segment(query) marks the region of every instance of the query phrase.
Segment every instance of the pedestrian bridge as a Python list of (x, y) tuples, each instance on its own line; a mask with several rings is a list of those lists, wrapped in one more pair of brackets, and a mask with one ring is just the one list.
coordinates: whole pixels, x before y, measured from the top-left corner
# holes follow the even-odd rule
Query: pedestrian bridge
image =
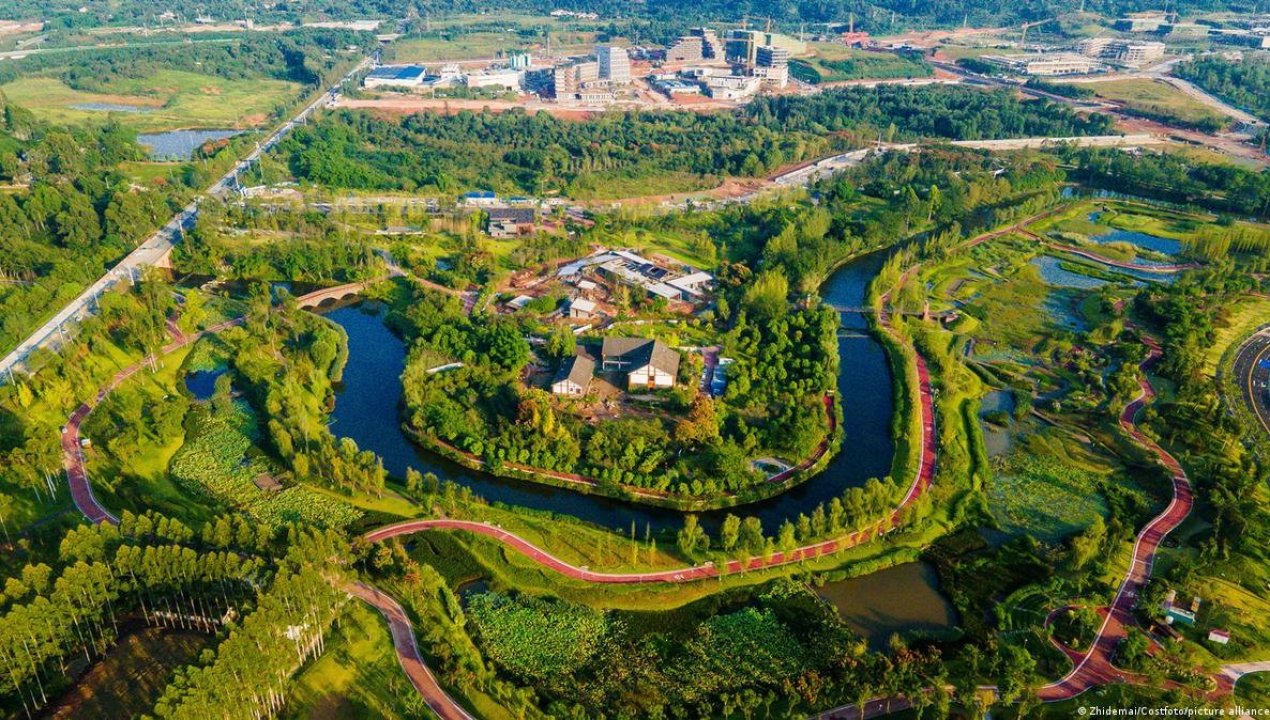
[(354, 297), (362, 293), (371, 283), (367, 282), (357, 282), (321, 289), (308, 293), (297, 298), (297, 305), (302, 308), (313, 308)]

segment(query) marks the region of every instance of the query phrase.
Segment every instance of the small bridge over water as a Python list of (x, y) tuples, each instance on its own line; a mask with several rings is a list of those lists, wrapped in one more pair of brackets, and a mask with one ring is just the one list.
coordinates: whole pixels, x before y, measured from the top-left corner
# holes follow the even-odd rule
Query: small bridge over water
[[(953, 309), (932, 312), (928, 307), (921, 311), (901, 310), (890, 308), (886, 312), (890, 314), (918, 317), (929, 320), (944, 322), (955, 319), (959, 316), (958, 311)], [(872, 307), (861, 307), (827, 303), (829, 307), (840, 313), (847, 314), (877, 314), (879, 309)]]
[(373, 283), (373, 280), (364, 282), (350, 283), (314, 291), (301, 296), (297, 298), (297, 305), (302, 308), (314, 308), (325, 304), (329, 304), (357, 296)]

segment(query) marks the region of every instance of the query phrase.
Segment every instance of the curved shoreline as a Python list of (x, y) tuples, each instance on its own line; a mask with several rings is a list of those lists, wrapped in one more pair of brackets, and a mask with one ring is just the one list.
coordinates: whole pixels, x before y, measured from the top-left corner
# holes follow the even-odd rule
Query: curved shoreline
[(725, 493), (716, 499), (682, 498), (665, 491), (620, 484), (606, 483), (594, 477), (511, 462), (500, 462), (496, 468), (480, 457), (460, 449), (443, 440), (425, 435), (404, 422), (403, 431), (418, 445), (466, 468), (498, 478), (516, 480), (606, 497), (611, 499), (684, 512), (705, 512), (728, 509), (770, 499), (811, 479), (834, 454), (829, 451), (842, 440), (838, 421), (836, 395), (830, 391), (822, 399), (829, 425), (828, 433), (818, 444), (812, 455), (793, 466), (771, 476), (740, 493), (734, 491)]

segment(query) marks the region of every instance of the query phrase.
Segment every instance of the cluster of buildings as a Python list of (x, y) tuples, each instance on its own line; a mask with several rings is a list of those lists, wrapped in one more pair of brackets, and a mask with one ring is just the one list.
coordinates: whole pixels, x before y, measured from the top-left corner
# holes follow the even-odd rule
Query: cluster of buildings
[(1179, 22), (1175, 14), (1162, 12), (1143, 12), (1128, 15), (1116, 20), (1113, 27), (1121, 32), (1150, 34), (1171, 40), (1194, 40), (1207, 39), (1215, 43), (1270, 50), (1270, 27), (1264, 27), (1257, 24), (1265, 19), (1249, 17), (1245, 27), (1215, 27), (1210, 24)]
[(671, 97), (688, 94), (705, 94), (713, 98), (728, 100), (745, 100), (765, 88), (783, 88), (789, 83), (789, 66), (791, 57), (806, 52), (806, 43), (790, 36), (750, 29), (733, 29), (722, 40), (714, 30), (702, 27), (690, 30), (689, 34), (681, 37), (666, 51), (665, 63), (679, 66), (677, 71), (654, 74), (650, 79), (653, 88)]
[(649, 296), (662, 298), (669, 302), (683, 302), (694, 303), (707, 300), (714, 286), (714, 278), (711, 274), (691, 268), (677, 268), (651, 261), (635, 253), (623, 250), (598, 252), (565, 265), (558, 270), (557, 277), (566, 282), (577, 284), (591, 274), (606, 280), (638, 289)]
[[(599, 357), (599, 366), (602, 372), (624, 373), (628, 391), (669, 389), (674, 387), (680, 363), (680, 355), (665, 343), (654, 339), (623, 337), (605, 337), (602, 342)], [(597, 366), (597, 361), (583, 350), (562, 362), (550, 385), (552, 393), (559, 396), (580, 397), (587, 394)]]
[(502, 63), (470, 72), (465, 71), (456, 64), (446, 64), (432, 71), (421, 65), (382, 65), (371, 70), (363, 80), (363, 87), (370, 89), (377, 88), (390, 88), (412, 90), (419, 89), (430, 90), (449, 87), (492, 88), (518, 91), (524, 86), (526, 74), (532, 67), (532, 59), (529, 53), (513, 53)]
[(1119, 64), (1135, 66), (1159, 61), (1164, 58), (1167, 47), (1163, 42), (1130, 40), (1104, 37), (1083, 39), (1077, 43), (1075, 48), (1081, 55), (1108, 61)]
[[(1180, 625), (1195, 626), (1202, 601), (1199, 596), (1193, 596), (1189, 605), (1179, 604), (1176, 589), (1171, 589), (1160, 606), (1163, 613), (1164, 625), (1154, 628), (1172, 640), (1182, 640), (1182, 635), (1175, 630), (1173, 626)], [(1226, 645), (1231, 641), (1231, 633), (1224, 629), (1212, 627), (1207, 635), (1207, 640), (1215, 644)]]
[(1095, 37), (1081, 40), (1071, 46), (1059, 51), (1004, 55), (984, 55), (981, 60), (1011, 73), (1033, 76), (1056, 76), (1088, 74), (1107, 71), (1109, 64), (1134, 67), (1160, 61), (1164, 58), (1167, 48), (1164, 43), (1156, 41), (1144, 41), (1106, 37)]
[(617, 93), (632, 83), (631, 62), (627, 49), (611, 44), (596, 45), (595, 59), (574, 60), (555, 66), (552, 71), (552, 88), (557, 101), (566, 104), (601, 104), (613, 102), (617, 97)]

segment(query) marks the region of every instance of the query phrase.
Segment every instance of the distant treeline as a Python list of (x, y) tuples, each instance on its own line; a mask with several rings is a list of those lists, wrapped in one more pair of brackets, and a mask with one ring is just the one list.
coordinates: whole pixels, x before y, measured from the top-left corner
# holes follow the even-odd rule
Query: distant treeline
[(1111, 119), (1100, 114), (1081, 117), (1065, 107), (1044, 101), (1021, 101), (1008, 93), (949, 86), (927, 87), (885, 86), (834, 90), (810, 97), (788, 96), (761, 98), (735, 113), (624, 113), (578, 122), (516, 112), (499, 114), (461, 112), (455, 116), (421, 113), (396, 122), (354, 112), (338, 112), (312, 127), (302, 128), (280, 147), (296, 178), (333, 187), (459, 192), (479, 188), (538, 194), (565, 192), (607, 181), (683, 173), (756, 177), (767, 175), (784, 166), (877, 140), (913, 140), (921, 138), (960, 140), (1101, 134), (1111, 132)]
[(145, 78), (160, 70), (183, 70), (216, 76), (231, 80), (253, 79), (264, 77), (313, 85), (324, 78), (340, 63), (342, 50), (348, 46), (369, 47), (374, 41), (370, 34), (344, 30), (316, 29), (282, 33), (244, 34), (226, 42), (193, 42), (189, 44), (107, 48), (70, 54), (50, 52), (0, 64), (0, 84), (33, 75), (53, 75), (72, 88), (90, 92), (108, 91), (110, 84), (116, 80)]
[[(681, 0), (647, 0), (639, 5), (621, 0), (406, 0), (397, 3), (384, 0), (312, 0), (304, 3), (280, 3), (246, 8), (242, 0), (175, 0), (161, 3), (154, 0), (125, 0), (113, 3), (85, 4), (80, 0), (11, 0), (0, 6), (0, 17), (13, 19), (43, 17), (56, 27), (86, 27), (154, 22), (156, 17), (169, 10), (188, 21), (203, 14), (226, 22), (248, 16), (259, 21), (314, 19), (347, 19), (420, 17), (462, 13), (510, 11), (545, 14), (555, 9), (595, 12), (605, 18), (628, 18), (672, 20), (685, 24), (737, 22), (746, 17), (770, 19), (784, 32), (796, 32), (800, 24), (845, 23), (853, 16), (856, 28), (876, 33), (916, 26), (998, 26), (1048, 18), (1071, 11), (1071, 4), (1062, 0), (1041, 0), (1025, 3), (1002, 0), (948, 0), (941, 2), (914, 0), (703, 0), (686, 4)], [(1088, 11), (1114, 16), (1129, 12), (1158, 9), (1159, 5), (1148, 0), (1087, 0), (1083, 7)], [(1251, 11), (1251, 3), (1229, 0), (1180, 0), (1174, 7), (1179, 14), (1218, 10)]]

